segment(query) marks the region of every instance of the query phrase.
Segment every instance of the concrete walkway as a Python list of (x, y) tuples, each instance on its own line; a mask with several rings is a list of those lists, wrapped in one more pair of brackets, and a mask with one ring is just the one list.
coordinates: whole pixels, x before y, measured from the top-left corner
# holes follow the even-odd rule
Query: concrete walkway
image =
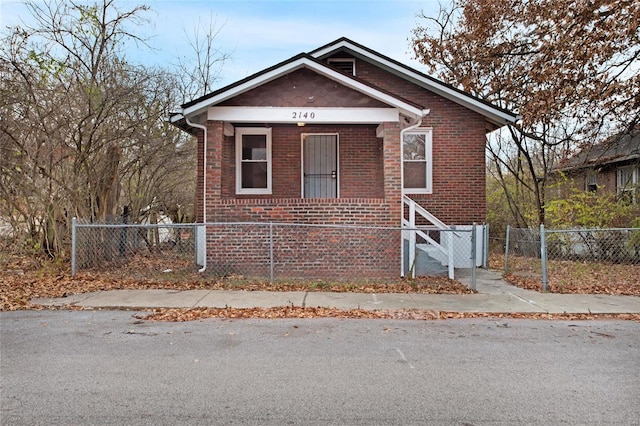
[[(32, 299), (31, 303), (52, 306), (73, 305), (87, 308), (106, 309), (179, 308), (209, 307), (222, 308), (226, 307), (239, 308), (290, 306), (323, 307), (343, 309), (393, 310), (398, 309), (413, 309), (439, 311), (512, 313), (519, 312), (558, 313), (640, 313), (640, 297), (626, 296), (563, 294), (542, 293), (518, 288), (507, 283), (494, 271), (478, 270), (476, 281), (477, 294), (454, 295), (450, 294), (384, 293), (375, 294), (320, 292), (284, 292), (205, 290), (176, 291), (172, 290), (120, 290), (85, 293), (57, 299)], [(460, 281), (469, 285), (470, 277), (462, 277)]]

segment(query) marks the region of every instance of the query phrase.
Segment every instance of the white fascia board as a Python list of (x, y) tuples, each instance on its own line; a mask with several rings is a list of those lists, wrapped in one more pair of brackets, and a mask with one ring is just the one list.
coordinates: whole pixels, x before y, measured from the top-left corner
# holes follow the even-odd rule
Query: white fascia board
[(275, 79), (290, 72), (303, 67), (299, 60), (298, 60), (276, 69), (272, 70), (244, 83), (234, 87), (224, 92), (210, 98), (204, 100), (187, 108), (183, 109), (183, 115), (190, 115), (206, 109), (210, 106), (216, 104), (250, 90)]
[(362, 108), (290, 107), (263, 107), (213, 106), (208, 109), (208, 120), (242, 123), (254, 123), (258, 122), (275, 123), (333, 124), (377, 124), (383, 122), (398, 122), (400, 118), (400, 111), (396, 108)]
[(398, 109), (404, 114), (418, 118), (423, 116), (423, 110), (400, 100), (396, 98), (350, 78), (342, 73), (335, 71), (307, 58), (304, 57), (263, 74), (251, 80), (230, 89), (224, 92), (184, 109), (182, 113), (186, 116), (199, 112), (209, 107), (266, 83), (301, 68), (305, 67), (313, 70), (319, 74), (339, 82), (345, 86), (362, 93)]
[(447, 86), (425, 78), (419, 74), (399, 66), (395, 63), (376, 55), (372, 56), (371, 52), (364, 50), (344, 40), (336, 44), (329, 46), (324, 49), (312, 53), (313, 57), (317, 58), (329, 53), (339, 48), (346, 48), (364, 57), (372, 59), (388, 68), (392, 69), (401, 74), (404, 75), (418, 84), (432, 91), (456, 102), (486, 117), (495, 122), (503, 125), (514, 122), (514, 118), (510, 115), (490, 106), (471, 97), (466, 96)]
[(171, 123), (174, 123), (184, 118), (184, 117), (185, 116), (180, 113), (176, 113), (178, 114), (171, 115), (169, 119)]
[[(344, 47), (354, 51), (359, 50), (353, 45), (345, 40), (341, 40), (339, 43), (333, 44), (326, 46), (324, 49), (315, 51), (309, 54), (316, 58), (321, 57), (338, 49)], [(371, 56), (367, 51), (366, 56)]]
[(306, 60), (311, 65), (310, 67), (320, 74), (325, 76), (333, 80), (338, 81), (343, 84), (343, 85), (389, 105), (400, 109), (405, 115), (412, 116), (416, 118), (421, 118), (423, 115), (423, 110), (400, 100), (393, 96), (377, 90), (367, 85), (352, 79), (346, 75), (320, 65), (315, 62)]

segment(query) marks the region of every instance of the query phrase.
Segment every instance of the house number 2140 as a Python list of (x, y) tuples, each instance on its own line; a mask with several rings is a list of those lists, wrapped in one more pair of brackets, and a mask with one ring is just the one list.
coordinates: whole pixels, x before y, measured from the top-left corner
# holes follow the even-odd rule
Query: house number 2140
[(315, 117), (315, 113), (313, 112), (292, 112), (292, 119), (314, 119)]

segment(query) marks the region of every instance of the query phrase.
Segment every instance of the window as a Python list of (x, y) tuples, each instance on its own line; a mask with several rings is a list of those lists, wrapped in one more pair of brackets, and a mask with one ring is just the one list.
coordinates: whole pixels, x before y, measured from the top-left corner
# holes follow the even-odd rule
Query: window
[(640, 166), (625, 166), (617, 169), (617, 193), (619, 198), (626, 200), (632, 203), (638, 203), (640, 200)]
[(597, 180), (598, 172), (594, 170), (587, 172), (585, 180), (585, 190), (588, 192), (596, 192), (597, 190)]
[(417, 129), (403, 133), (403, 175), (404, 189), (406, 193), (432, 193), (432, 163), (431, 159), (432, 129)]
[(355, 59), (349, 58), (328, 58), (328, 64), (336, 68), (342, 72), (351, 75), (355, 76), (356, 74), (355, 63)]
[(236, 128), (236, 194), (271, 194), (272, 189), (271, 178), (271, 128)]

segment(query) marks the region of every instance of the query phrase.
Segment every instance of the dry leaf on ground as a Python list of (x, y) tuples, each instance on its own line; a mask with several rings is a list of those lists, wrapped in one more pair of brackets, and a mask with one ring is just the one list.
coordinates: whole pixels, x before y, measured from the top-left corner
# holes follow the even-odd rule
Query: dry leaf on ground
[[(624, 295), (634, 296), (640, 296), (640, 265), (630, 264), (614, 264), (574, 261), (564, 261), (550, 260), (548, 264), (548, 282), (547, 291), (555, 293)], [(509, 256), (509, 271), (504, 275), (504, 279), (512, 284), (529, 290), (542, 291), (541, 260), (519, 256)], [(495, 254), (490, 257), (490, 267), (500, 270), (504, 270), (504, 256)]]
[(522, 319), (557, 320), (599, 320), (612, 319), (640, 321), (640, 314), (558, 314), (536, 313), (466, 313), (442, 311), (404, 310), (365, 310), (361, 309), (345, 310), (331, 308), (295, 307), (275, 307), (273, 308), (251, 308), (247, 309), (225, 308), (155, 309), (152, 313), (144, 315), (135, 315), (136, 318), (144, 320), (178, 322), (200, 320), (211, 318), (235, 319), (256, 318), (272, 319), (279, 318), (319, 318), (384, 319), (431, 320), (477, 318)]

